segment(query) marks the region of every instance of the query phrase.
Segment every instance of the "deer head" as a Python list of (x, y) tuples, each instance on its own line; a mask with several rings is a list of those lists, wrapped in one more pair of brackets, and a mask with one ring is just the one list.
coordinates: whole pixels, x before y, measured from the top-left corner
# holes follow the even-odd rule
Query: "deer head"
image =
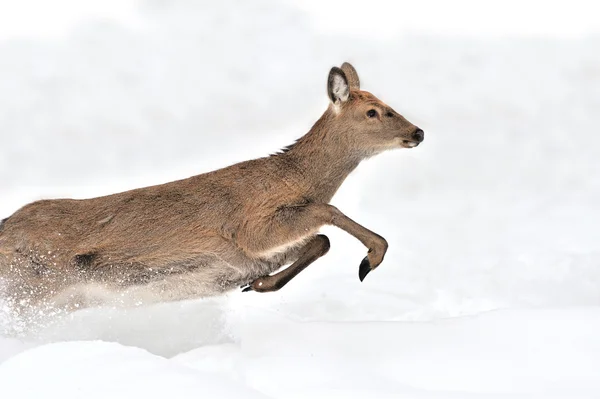
[(389, 106), (370, 93), (360, 89), (360, 80), (354, 67), (348, 63), (344, 63), (341, 68), (333, 67), (329, 73), (328, 82), (328, 95), (331, 101), (330, 110), (334, 116), (332, 122), (337, 125), (335, 130), (344, 137), (345, 144), (364, 157), (368, 157), (389, 149), (400, 148), (412, 148), (417, 146), (425, 139), (423, 130), (412, 124)]

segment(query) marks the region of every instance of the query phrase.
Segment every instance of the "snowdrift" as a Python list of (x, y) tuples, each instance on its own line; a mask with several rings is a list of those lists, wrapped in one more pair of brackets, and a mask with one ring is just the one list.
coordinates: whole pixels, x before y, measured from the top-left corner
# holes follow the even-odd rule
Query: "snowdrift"
[(53, 197), (85, 198), (186, 177), (239, 161), (272, 153), (306, 132), (327, 106), (325, 83), (329, 68), (346, 60), (354, 63), (365, 87), (426, 131), (425, 143), (415, 149), (392, 152), (363, 163), (334, 198), (334, 206), (386, 238), (391, 246), (383, 264), (361, 284), (356, 273), (365, 251), (357, 241), (333, 229), (324, 229), (333, 244), (330, 252), (277, 294), (233, 293), (221, 298), (126, 309), (91, 309), (68, 315), (43, 315), (25, 325), (0, 303), (0, 397), (20, 399), (60, 395), (65, 398), (95, 397), (328, 398), (508, 398), (593, 397), (600, 396), (600, 248), (597, 240), (600, 223), (600, 165), (596, 159), (600, 144), (600, 55), (598, 38), (560, 39), (415, 36), (359, 37), (316, 30), (309, 14), (280, 2), (228, 0), (216, 3), (140, 2), (135, 22), (87, 21), (62, 38), (0, 40), (0, 219), (32, 200)]

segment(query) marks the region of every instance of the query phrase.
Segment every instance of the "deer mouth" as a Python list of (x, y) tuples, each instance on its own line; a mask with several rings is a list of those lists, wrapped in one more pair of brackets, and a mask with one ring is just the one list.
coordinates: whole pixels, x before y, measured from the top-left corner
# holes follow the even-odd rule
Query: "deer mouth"
[(405, 148), (413, 148), (419, 145), (420, 143), (420, 142), (409, 140), (402, 140), (401, 145)]

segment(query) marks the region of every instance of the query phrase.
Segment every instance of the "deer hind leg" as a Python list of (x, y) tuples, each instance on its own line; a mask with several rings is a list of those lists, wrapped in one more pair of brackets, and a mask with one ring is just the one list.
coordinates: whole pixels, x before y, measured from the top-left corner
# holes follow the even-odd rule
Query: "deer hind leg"
[(246, 286), (242, 287), (244, 292), (250, 291), (263, 292), (270, 292), (279, 290), (302, 271), (316, 260), (326, 254), (330, 247), (329, 239), (324, 235), (317, 235), (306, 244), (300, 251), (300, 257), (287, 268), (275, 274), (258, 278)]

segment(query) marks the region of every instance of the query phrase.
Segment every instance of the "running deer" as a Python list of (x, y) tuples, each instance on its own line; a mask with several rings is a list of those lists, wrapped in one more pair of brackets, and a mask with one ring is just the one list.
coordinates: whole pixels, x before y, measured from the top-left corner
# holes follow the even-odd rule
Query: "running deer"
[[(89, 306), (93, 301), (88, 297), (93, 290), (81, 291), (84, 286), (156, 300), (176, 300), (216, 295), (240, 286), (245, 291), (267, 292), (279, 290), (309, 265), (329, 251), (329, 238), (317, 232), (324, 225), (336, 226), (357, 238), (369, 251), (358, 267), (360, 281), (383, 261), (388, 245), (384, 238), (355, 222), (329, 203), (342, 183), (361, 161), (389, 149), (416, 147), (424, 138), (424, 132), (370, 93), (361, 90), (357, 71), (348, 63), (330, 70), (327, 83), (330, 106), (305, 136), (276, 154), (235, 164), (225, 168), (173, 182), (85, 200), (61, 199), (39, 201), (26, 205), (0, 224), (0, 275), (9, 298), (27, 307), (41, 303), (57, 305), (75, 302), (76, 307)], [(275, 272), (286, 264), (292, 264), (282, 271)]]

